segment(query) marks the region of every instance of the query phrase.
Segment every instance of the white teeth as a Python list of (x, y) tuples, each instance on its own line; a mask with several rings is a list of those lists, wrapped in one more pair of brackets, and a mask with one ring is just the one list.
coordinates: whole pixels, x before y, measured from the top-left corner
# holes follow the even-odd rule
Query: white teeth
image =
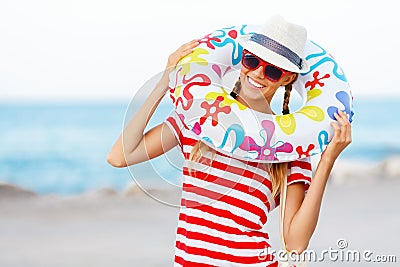
[(265, 86), (263, 85), (258, 83), (249, 77), (249, 79), (248, 77), (249, 83), (258, 88), (261, 88)]

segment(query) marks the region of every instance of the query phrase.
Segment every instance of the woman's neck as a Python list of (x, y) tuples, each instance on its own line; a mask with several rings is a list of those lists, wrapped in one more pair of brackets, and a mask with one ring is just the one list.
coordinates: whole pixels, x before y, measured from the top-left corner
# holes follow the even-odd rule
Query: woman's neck
[(248, 99), (244, 97), (239, 94), (237, 98), (236, 99), (237, 101), (251, 109), (262, 113), (270, 114), (274, 114), (270, 106), (270, 101), (267, 100), (269, 99), (258, 99), (252, 100), (254, 99)]

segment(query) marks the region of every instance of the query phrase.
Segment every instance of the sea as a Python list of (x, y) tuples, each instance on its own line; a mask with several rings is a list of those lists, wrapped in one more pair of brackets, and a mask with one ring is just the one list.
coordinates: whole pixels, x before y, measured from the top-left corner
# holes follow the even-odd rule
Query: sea
[[(44, 195), (51, 194), (70, 196), (104, 188), (111, 188), (119, 191), (124, 190), (133, 184), (158, 187), (176, 186), (179, 182), (181, 157), (176, 147), (170, 153), (149, 162), (128, 168), (116, 168), (109, 165), (106, 161), (107, 154), (124, 127), (125, 123), (138, 107), (129, 101), (100, 102), (86, 101), (71, 101), (69, 102), (34, 102), (28, 103), (4, 102), (0, 103), (0, 182), (10, 183)], [(391, 156), (400, 154), (400, 138), (396, 135), (400, 130), (400, 124), (397, 116), (400, 112), (400, 97), (381, 98), (364, 96), (354, 99), (353, 143), (340, 155), (341, 159), (362, 161), (366, 164), (383, 160)], [(163, 121), (172, 110), (172, 107), (163, 101), (152, 119), (148, 128)]]

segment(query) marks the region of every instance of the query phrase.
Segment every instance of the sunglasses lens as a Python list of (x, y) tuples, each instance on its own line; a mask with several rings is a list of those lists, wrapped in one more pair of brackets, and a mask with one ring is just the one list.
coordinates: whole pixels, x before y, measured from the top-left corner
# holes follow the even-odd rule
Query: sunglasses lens
[(281, 70), (276, 67), (270, 65), (265, 67), (265, 76), (269, 79), (273, 81), (277, 81), (281, 78), (282, 74), (283, 74)]
[(255, 69), (259, 66), (260, 62), (258, 58), (255, 56), (250, 54), (246, 54), (243, 56), (243, 60), (242, 62), (245, 67), (249, 69)]
[(265, 62), (261, 62), (261, 59), (260, 59), (256, 56), (250, 53), (244, 53), (243, 57), (242, 58), (242, 63), (245, 68), (252, 70), (256, 69), (261, 65), (265, 66), (264, 67), (264, 73), (266, 78), (271, 81), (275, 82), (280, 80), (283, 75), (283, 71), (280, 69), (270, 64)]

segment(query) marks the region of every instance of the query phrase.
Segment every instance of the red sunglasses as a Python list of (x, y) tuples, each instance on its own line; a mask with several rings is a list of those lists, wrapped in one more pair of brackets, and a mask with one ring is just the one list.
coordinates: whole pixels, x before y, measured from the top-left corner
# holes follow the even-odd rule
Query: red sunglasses
[(246, 50), (244, 50), (242, 56), (242, 65), (248, 69), (253, 70), (257, 69), (260, 65), (264, 67), (264, 71), (263, 71), (265, 78), (269, 80), (269, 81), (276, 82), (280, 80), (286, 73), (289, 73), (289, 71), (286, 71), (280, 68), (261, 59), (252, 53)]

